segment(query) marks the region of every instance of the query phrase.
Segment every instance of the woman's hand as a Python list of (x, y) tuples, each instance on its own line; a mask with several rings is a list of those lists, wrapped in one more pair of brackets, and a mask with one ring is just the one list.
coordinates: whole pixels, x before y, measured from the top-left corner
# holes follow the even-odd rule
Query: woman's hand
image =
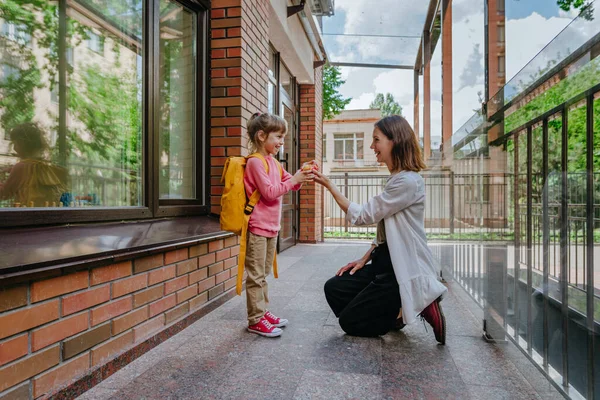
[(330, 181), (327, 177), (320, 172), (316, 170), (313, 170), (312, 172), (314, 176), (314, 180), (315, 182), (320, 184), (327, 188), (329, 188), (331, 182)]
[(363, 268), (367, 261), (369, 261), (362, 258), (361, 259), (353, 261), (350, 262), (341, 268), (340, 268), (336, 274), (336, 276), (342, 276), (346, 271), (350, 270), (350, 275), (352, 275), (357, 271)]
[(301, 167), (301, 170), (305, 170), (309, 171), (314, 170), (319, 170), (319, 166), (317, 162), (315, 160), (311, 160), (311, 161), (303, 163)]
[(312, 181), (314, 179), (313, 170), (303, 170), (301, 169), (296, 172), (294, 176), (290, 179), (294, 185), (302, 184), (303, 183)]

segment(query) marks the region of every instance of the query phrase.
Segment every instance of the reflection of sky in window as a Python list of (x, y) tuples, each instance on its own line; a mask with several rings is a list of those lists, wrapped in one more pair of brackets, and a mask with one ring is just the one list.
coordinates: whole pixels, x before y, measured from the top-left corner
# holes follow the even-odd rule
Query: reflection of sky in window
[[(525, 90), (546, 72), (562, 61), (599, 33), (598, 22), (600, 18), (600, 11), (594, 3), (595, 9), (594, 16), (591, 21), (580, 17), (574, 19), (553, 39), (541, 49), (538, 54), (532, 54), (532, 59), (513, 76), (508, 76), (509, 80), (504, 88), (491, 101), (500, 104), (504, 104)], [(507, 54), (511, 44), (507, 39)], [(507, 58), (507, 62), (511, 61)]]
[(140, 40), (142, 35), (143, 13), (143, 0), (77, 0), (78, 3), (100, 15), (107, 20), (114, 26), (119, 28), (123, 32)]

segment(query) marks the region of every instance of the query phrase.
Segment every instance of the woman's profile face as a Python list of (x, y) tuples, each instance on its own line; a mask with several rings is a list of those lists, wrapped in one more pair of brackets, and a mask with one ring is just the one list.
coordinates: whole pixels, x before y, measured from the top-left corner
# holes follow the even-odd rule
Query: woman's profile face
[(370, 147), (375, 153), (377, 161), (381, 163), (385, 163), (389, 170), (392, 171), (393, 166), (392, 151), (393, 145), (393, 141), (389, 139), (376, 127), (373, 129), (372, 143)]

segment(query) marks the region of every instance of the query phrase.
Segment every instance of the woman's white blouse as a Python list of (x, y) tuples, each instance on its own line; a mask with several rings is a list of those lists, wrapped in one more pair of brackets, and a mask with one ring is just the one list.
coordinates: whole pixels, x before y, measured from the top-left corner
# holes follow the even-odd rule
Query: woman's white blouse
[(445, 293), (447, 289), (439, 280), (439, 269), (428, 246), (424, 227), (425, 187), (423, 179), (419, 173), (408, 171), (403, 171), (389, 177), (382, 193), (370, 199), (367, 203), (362, 205), (351, 203), (348, 209), (346, 218), (349, 223), (359, 226), (374, 224), (384, 220), (386, 238), (396, 278), (399, 285), (404, 323), (412, 323), (423, 309), (436, 299)]

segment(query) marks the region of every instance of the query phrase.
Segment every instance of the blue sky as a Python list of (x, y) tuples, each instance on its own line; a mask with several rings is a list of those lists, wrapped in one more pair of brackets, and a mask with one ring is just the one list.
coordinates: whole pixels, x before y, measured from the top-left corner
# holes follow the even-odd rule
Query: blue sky
[(534, 11), (546, 18), (555, 17), (559, 15), (560, 8), (558, 6), (556, 0), (506, 0), (505, 7), (505, 15), (507, 19), (521, 19), (530, 16)]
[[(473, 115), (473, 110), (480, 107), (481, 94), (484, 90), (483, 58), (484, 50), (484, 0), (453, 0), (453, 30), (455, 37), (453, 41), (453, 65), (456, 73), (453, 79), (453, 97), (455, 108), (453, 124), (455, 130)], [(509, 79), (525, 66), (549, 41), (564, 29), (574, 15), (562, 12), (554, 0), (506, 0), (506, 72)], [(352, 33), (386, 35), (417, 35), (423, 30), (423, 21), (428, 1), (416, 2), (412, 0), (379, 0), (373, 3), (366, 0), (336, 0), (336, 17), (324, 19), (324, 33)], [(406, 111), (407, 120), (412, 121), (414, 75), (411, 71), (365, 68), (342, 68), (342, 75), (346, 82), (340, 89), (341, 94), (353, 99), (348, 108), (353, 109), (368, 108), (376, 93), (391, 92)], [(413, 64), (419, 40), (414, 44), (398, 39), (345, 37), (338, 41), (339, 36), (325, 36), (325, 42), (331, 61), (345, 61), (379, 63), (390, 60), (398, 64)], [(432, 61), (432, 91), (441, 85), (441, 67), (438, 60), (435, 66)], [(432, 116), (432, 131), (440, 130), (441, 113)], [(440, 96), (432, 94), (432, 110), (441, 109)], [(596, 33), (598, 28), (578, 26), (574, 28), (574, 34), (580, 28), (592, 29)], [(572, 41), (575, 36), (570, 35), (565, 39)], [(541, 62), (546, 63), (546, 57), (540, 57)]]

